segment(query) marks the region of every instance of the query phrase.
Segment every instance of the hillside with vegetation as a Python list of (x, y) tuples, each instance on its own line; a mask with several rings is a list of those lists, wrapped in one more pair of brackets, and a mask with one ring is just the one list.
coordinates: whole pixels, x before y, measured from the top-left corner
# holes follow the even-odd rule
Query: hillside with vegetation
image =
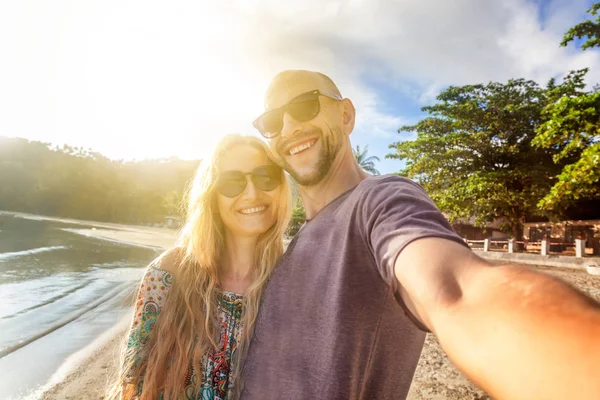
[(85, 149), (67, 146), (58, 147), (50, 144), (18, 138), (0, 137), (0, 210), (24, 212), (52, 216), (111, 222), (143, 224), (164, 222), (166, 216), (179, 216), (182, 197), (188, 182), (192, 177), (200, 161), (188, 161), (175, 158), (139, 161), (111, 160), (98, 153)]

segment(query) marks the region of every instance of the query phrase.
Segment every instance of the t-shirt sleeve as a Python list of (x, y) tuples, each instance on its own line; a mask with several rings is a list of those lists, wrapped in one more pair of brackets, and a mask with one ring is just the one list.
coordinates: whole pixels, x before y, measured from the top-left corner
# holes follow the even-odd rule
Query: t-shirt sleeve
[(398, 283), (395, 277), (394, 270), (395, 261), (400, 253), (409, 243), (420, 238), (433, 237), (448, 239), (466, 246), (463, 239), (455, 233), (447, 220), (419, 184), (405, 178), (394, 176), (387, 176), (379, 179), (365, 189), (364, 201), (361, 212), (365, 230), (365, 236), (371, 247), (379, 271), (386, 282), (393, 287), (395, 291), (398, 290)]
[(161, 269), (153, 262), (148, 268), (145, 273), (139, 288), (134, 308), (134, 312), (130, 328), (127, 335), (126, 349), (124, 363), (124, 367), (127, 371), (126, 375), (131, 380), (134, 376), (134, 371), (147, 356), (147, 343), (151, 333), (166, 299), (169, 289), (173, 282), (173, 276), (168, 272)]

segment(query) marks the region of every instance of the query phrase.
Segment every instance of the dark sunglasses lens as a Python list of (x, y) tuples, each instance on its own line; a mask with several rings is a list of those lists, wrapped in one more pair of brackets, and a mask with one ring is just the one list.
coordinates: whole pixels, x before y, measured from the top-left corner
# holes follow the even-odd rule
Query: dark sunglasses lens
[(217, 189), (223, 196), (230, 197), (235, 197), (243, 192), (246, 186), (247, 182), (244, 175), (240, 173), (236, 174), (227, 174), (219, 178), (217, 185)]
[(296, 120), (301, 122), (308, 121), (316, 117), (319, 113), (320, 109), (320, 105), (318, 97), (313, 97), (315, 98), (295, 102), (291, 103), (287, 106), (287, 110), (290, 115)]
[(257, 188), (263, 191), (269, 191), (273, 190), (278, 187), (281, 182), (281, 171), (279, 167), (273, 165), (271, 166), (266, 166), (260, 167), (254, 170), (252, 174), (252, 179)]
[(277, 135), (281, 131), (282, 127), (282, 113), (278, 110), (277, 110), (263, 114), (257, 121), (257, 128), (265, 137), (269, 138)]

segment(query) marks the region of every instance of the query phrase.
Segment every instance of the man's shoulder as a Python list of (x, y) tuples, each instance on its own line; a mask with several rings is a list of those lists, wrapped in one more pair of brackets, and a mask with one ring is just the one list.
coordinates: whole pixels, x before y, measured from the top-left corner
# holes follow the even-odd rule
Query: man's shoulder
[(374, 190), (382, 190), (386, 189), (397, 190), (404, 188), (408, 188), (417, 189), (421, 191), (424, 191), (422, 187), (417, 183), (405, 177), (392, 174), (388, 174), (384, 175), (371, 176), (362, 181), (356, 188), (356, 195), (361, 196), (366, 194)]
[(357, 186), (341, 195), (322, 210), (314, 220), (320, 222), (311, 225), (330, 224), (329, 217), (333, 216), (344, 219), (351, 219), (368, 212), (383, 204), (388, 204), (401, 205), (403, 200), (407, 198), (416, 197), (423, 198), (428, 197), (423, 188), (417, 183), (407, 178), (390, 174), (386, 175), (370, 176), (359, 183)]

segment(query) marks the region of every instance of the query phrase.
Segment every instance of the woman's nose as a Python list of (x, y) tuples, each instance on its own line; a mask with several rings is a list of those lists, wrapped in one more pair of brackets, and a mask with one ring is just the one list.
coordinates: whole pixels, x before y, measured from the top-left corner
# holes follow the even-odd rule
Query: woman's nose
[(255, 199), (259, 196), (259, 189), (257, 189), (250, 175), (249, 174), (246, 178), (247, 180), (247, 184), (245, 189), (243, 193), (242, 194), (242, 198), (250, 200)]

